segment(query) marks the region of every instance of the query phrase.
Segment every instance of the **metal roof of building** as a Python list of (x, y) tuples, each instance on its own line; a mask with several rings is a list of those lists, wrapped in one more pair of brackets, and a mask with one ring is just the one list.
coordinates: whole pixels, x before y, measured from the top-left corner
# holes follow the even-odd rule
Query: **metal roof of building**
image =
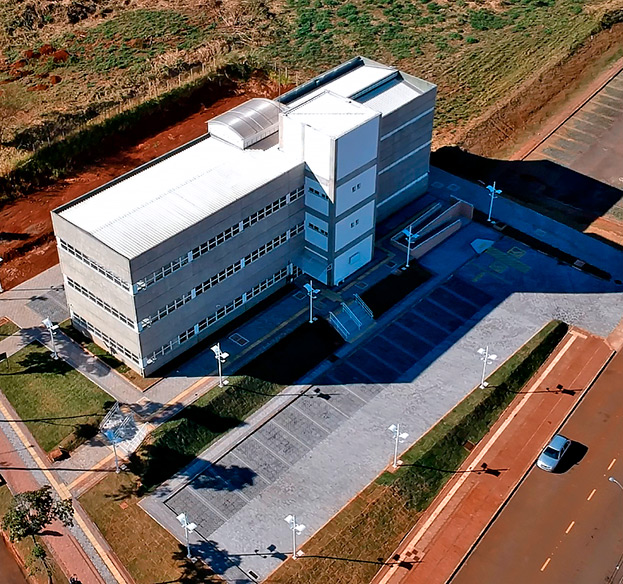
[(89, 196), (58, 210), (60, 216), (90, 234), (125, 257), (132, 259), (170, 238), (302, 163), (279, 150), (277, 136), (271, 136), (252, 148), (242, 150), (216, 138), (209, 137)]
[(323, 89), (320, 93), (298, 105), (294, 105), (284, 114), (329, 136), (338, 137), (359, 126), (371, 119), (378, 116), (377, 112), (368, 107)]
[(295, 107), (325, 91), (328, 91), (346, 98), (356, 98), (358, 94), (370, 88), (383, 81), (395, 76), (398, 72), (396, 69), (378, 64), (363, 64), (359, 67), (349, 71), (341, 76), (312, 90), (293, 101), (288, 103), (288, 107)]
[(395, 78), (369, 92), (356, 100), (381, 114), (386, 115), (398, 109), (423, 94), (423, 92), (401, 78)]
[(263, 98), (254, 98), (226, 112), (215, 117), (208, 122), (208, 130), (211, 135), (218, 137), (240, 148), (245, 148), (278, 131), (279, 114), (283, 106), (274, 101)]

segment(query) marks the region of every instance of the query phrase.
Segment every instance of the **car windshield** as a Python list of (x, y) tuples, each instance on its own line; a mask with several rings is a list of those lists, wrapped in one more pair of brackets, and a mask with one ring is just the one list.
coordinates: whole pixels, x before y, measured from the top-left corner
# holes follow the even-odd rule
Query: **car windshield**
[(558, 459), (560, 455), (559, 451), (553, 448), (548, 446), (544, 451), (545, 455), (551, 458)]

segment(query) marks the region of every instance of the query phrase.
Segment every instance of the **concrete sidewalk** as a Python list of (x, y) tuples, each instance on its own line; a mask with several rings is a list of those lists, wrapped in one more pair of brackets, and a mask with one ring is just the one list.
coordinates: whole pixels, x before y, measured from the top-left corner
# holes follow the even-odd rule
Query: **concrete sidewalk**
[(391, 557), (387, 564), (373, 579), (373, 584), (414, 584), (421, 581), (430, 584), (445, 584), (466, 557), (499, 510), (512, 494), (530, 469), (543, 446), (579, 402), (585, 390), (589, 388), (614, 353), (602, 339), (572, 328), (520, 396), (518, 396), (453, 476)]

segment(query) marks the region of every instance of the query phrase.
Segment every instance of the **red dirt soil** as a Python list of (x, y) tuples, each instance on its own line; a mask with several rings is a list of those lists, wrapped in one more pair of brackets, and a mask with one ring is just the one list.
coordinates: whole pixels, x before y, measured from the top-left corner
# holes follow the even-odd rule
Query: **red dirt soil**
[(0, 266), (0, 281), (5, 289), (10, 289), (58, 263), (58, 256), (53, 236), (50, 212), (57, 207), (72, 200), (145, 163), (205, 133), (207, 120), (253, 97), (275, 97), (279, 89), (270, 81), (253, 79), (246, 83), (239, 85), (234, 94), (221, 98), (180, 122), (169, 127), (130, 147), (105, 155), (90, 166), (72, 176), (38, 190), (7, 205), (0, 209), (0, 256), (5, 260)]

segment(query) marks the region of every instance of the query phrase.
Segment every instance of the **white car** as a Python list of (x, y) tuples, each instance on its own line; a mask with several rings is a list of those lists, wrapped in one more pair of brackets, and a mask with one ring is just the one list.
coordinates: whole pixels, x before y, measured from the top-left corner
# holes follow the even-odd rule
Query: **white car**
[(562, 435), (556, 434), (551, 440), (541, 453), (536, 463), (540, 469), (550, 472), (554, 471), (568, 449), (572, 441)]

